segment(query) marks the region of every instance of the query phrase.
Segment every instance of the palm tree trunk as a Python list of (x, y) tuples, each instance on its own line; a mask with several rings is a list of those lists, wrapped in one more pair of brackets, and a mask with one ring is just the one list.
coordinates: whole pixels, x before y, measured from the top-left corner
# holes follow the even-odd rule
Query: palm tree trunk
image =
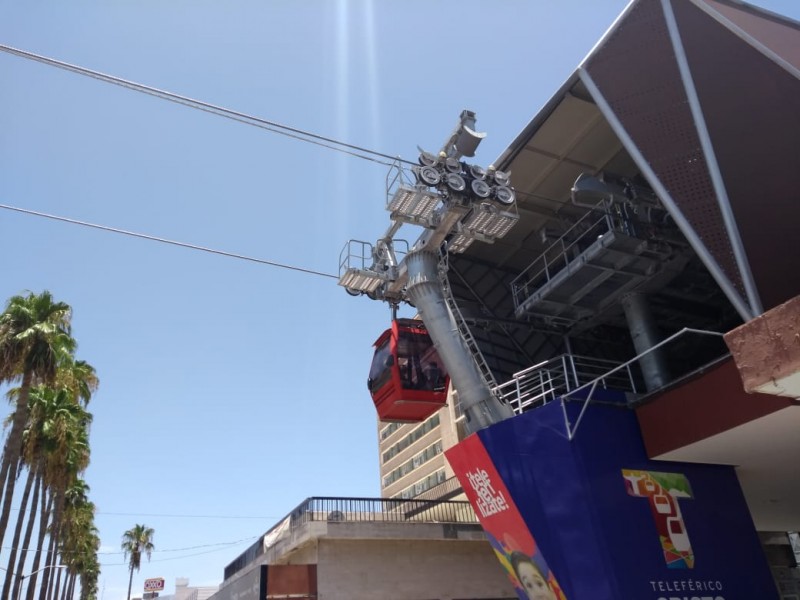
[[(52, 598), (52, 591), (54, 575), (54, 569), (47, 569), (42, 572), (42, 581), (39, 595), (39, 599), (43, 600)], [(56, 548), (55, 536), (51, 530), (45, 564), (45, 566), (55, 564)], [(51, 529), (53, 528), (55, 521), (53, 520), (51, 525)]]
[(77, 575), (75, 574), (70, 574), (68, 580), (69, 584), (66, 589), (67, 591), (63, 600), (69, 600), (74, 599), (74, 594)]
[(4, 539), (12, 505), (14, 490), (16, 483), (24, 430), (29, 418), (28, 398), (32, 379), (32, 371), (26, 370), (23, 376), (17, 401), (17, 405), (13, 415), (12, 426), (3, 451), (2, 460), (2, 471), (0, 475), (2, 479), (2, 472), (6, 473), (5, 484), (2, 500), (2, 510), (0, 510), (0, 540)]
[(130, 573), (128, 591), (127, 596), (127, 600), (130, 600), (131, 594), (132, 583), (133, 571), (133, 564), (131, 564), (130, 567)]
[[(20, 549), (21, 560), (24, 565), (25, 552), (28, 550), (24, 547), (20, 548), (20, 537), (32, 486), (34, 479), (33, 475), (29, 471), (23, 494), (15, 528), (14, 535), (9, 554), (8, 565), (2, 590), (0, 597), (9, 599), (12, 583), (16, 583), (14, 575), (15, 564), (17, 561), (17, 554)], [(17, 573), (21, 574), (21, 569), (17, 569)]]
[[(51, 587), (48, 594), (48, 600), (58, 599), (61, 586), (61, 582), (63, 569), (54, 569), (55, 573), (51, 577)], [(66, 591), (66, 585), (65, 588)]]
[[(22, 543), (22, 548), (26, 549), (30, 549), (32, 535), (38, 512), (39, 496), (43, 486), (42, 482), (42, 478), (37, 467), (34, 475), (35, 481), (33, 492), (33, 496), (30, 507), (30, 513), (28, 517), (28, 522), (24, 539)], [(16, 572), (22, 575), (28, 553), (21, 554), (18, 562)]]
[[(41, 510), (39, 522), (39, 530), (37, 542), (37, 549), (34, 558), (34, 562), (31, 568), (31, 572), (34, 573), (29, 580), (26, 596), (26, 600), (33, 600), (36, 583), (38, 576), (36, 572), (40, 567), (41, 557), (44, 546), (44, 541), (46, 533), (49, 514), (52, 508), (53, 499), (51, 495), (48, 499), (48, 493), (41, 493)], [(44, 492), (47, 492), (45, 487)]]
[[(56, 491), (53, 493), (54, 503), (50, 528), (50, 539), (48, 557), (46, 564), (57, 564), (58, 560), (58, 540), (60, 536), (61, 524), (61, 519), (63, 514), (64, 500), (64, 494)], [(51, 569), (49, 569), (43, 573), (42, 589), (47, 588), (48, 600), (53, 598), (52, 592), (54, 576)], [(40, 600), (44, 600), (45, 597), (40, 593)]]

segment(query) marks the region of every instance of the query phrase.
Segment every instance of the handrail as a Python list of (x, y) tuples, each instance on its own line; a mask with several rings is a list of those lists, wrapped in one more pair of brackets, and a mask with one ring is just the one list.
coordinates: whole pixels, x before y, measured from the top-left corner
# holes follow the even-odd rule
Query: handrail
[[(599, 382), (605, 379), (610, 375), (624, 369), (629, 369), (632, 364), (637, 362), (644, 356), (654, 351), (671, 342), (677, 338), (688, 333), (721, 337), (725, 334), (719, 332), (686, 327), (662, 340), (647, 350), (638, 354), (633, 358), (619, 365), (610, 371), (596, 378), (561, 396), (561, 402), (564, 409), (565, 424), (567, 431), (568, 439), (572, 441)], [(589, 389), (589, 393), (585, 399), (580, 398), (584, 403), (573, 428), (571, 428), (566, 412), (565, 403), (570, 397), (586, 389)]]
[(402, 185), (413, 185), (414, 181), (403, 166), (403, 161), (398, 156), (392, 163), (386, 175), (386, 202), (388, 204), (396, 188)]
[[(612, 217), (609, 213), (606, 200), (601, 200), (575, 223), (555, 241), (551, 244), (527, 267), (511, 282), (512, 295), (515, 306), (519, 307), (523, 300), (530, 296), (529, 290), (530, 286), (539, 287), (537, 283), (542, 275), (545, 275), (543, 285), (552, 280), (554, 276), (567, 267), (571, 261), (567, 258), (561, 265), (561, 258), (569, 255), (569, 251), (588, 236), (596, 238), (607, 232), (616, 230)], [(564, 242), (582, 228), (586, 228), (568, 243)], [(597, 217), (598, 211), (602, 214), (598, 217), (586, 227), (585, 221)], [(603, 231), (596, 229), (598, 224), (605, 222), (605, 227)], [(539, 264), (543, 265), (533, 274), (533, 269)]]
[(593, 381), (599, 372), (603, 388), (616, 390), (622, 392), (626, 391), (637, 392), (636, 383), (631, 371), (627, 368), (627, 376), (614, 377), (611, 367), (617, 367), (618, 362), (606, 359), (565, 353), (541, 362), (514, 373), (511, 379), (499, 385), (493, 387), (493, 393), (510, 406), (518, 414), (531, 405), (544, 404), (574, 390), (586, 381)]
[(443, 247), (440, 252), (440, 259), (438, 267), (438, 273), (445, 302), (451, 313), (457, 329), (466, 347), (470, 353), (481, 377), (488, 389), (493, 390), (497, 384), (494, 375), (470, 330), (461, 312), (453, 295), (448, 276), (449, 266), (449, 252)]

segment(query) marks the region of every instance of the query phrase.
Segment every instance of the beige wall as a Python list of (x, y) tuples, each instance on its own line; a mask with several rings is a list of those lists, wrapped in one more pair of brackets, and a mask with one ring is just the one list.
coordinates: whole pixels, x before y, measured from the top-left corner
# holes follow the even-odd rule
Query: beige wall
[(513, 588), (487, 541), (476, 542), (437, 540), (416, 541), (412, 540), (360, 540), (320, 539), (317, 550), (318, 600), (432, 600), (516, 598)]

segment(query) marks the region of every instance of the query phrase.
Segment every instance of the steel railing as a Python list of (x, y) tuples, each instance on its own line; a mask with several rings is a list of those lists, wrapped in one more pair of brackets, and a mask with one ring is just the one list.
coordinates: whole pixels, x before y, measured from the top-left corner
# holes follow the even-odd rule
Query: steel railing
[(637, 393), (637, 384), (630, 365), (621, 371), (616, 369), (618, 362), (591, 357), (571, 354), (563, 354), (527, 368), (514, 374), (510, 380), (494, 388), (493, 393), (512, 408), (516, 414), (533, 407), (545, 404), (596, 380), (602, 389)]
[(560, 237), (543, 251), (540, 256), (535, 260), (511, 282), (512, 294), (514, 304), (517, 308), (539, 289), (548, 283), (559, 273), (564, 270), (590, 246), (605, 234), (614, 231), (626, 232), (623, 222), (615, 225), (613, 214), (607, 201), (603, 200), (578, 220)]
[(409, 170), (405, 168), (402, 160), (397, 157), (392, 163), (387, 173), (385, 187), (386, 199), (387, 206), (400, 186), (413, 187), (416, 183), (415, 179)]
[[(561, 400), (568, 438), (572, 441), (583, 418), (587, 408), (594, 398), (598, 387), (603, 387), (605, 382), (611, 377), (625, 371), (629, 374), (631, 366), (638, 362), (641, 358), (686, 335), (701, 335), (701, 336), (722, 338), (723, 333), (713, 331), (688, 328), (684, 328), (669, 336), (652, 347), (629, 360), (615, 367), (606, 373), (562, 395)], [(565, 402), (570, 400), (584, 402), (573, 427), (570, 422), (565, 406)], [(659, 390), (649, 390), (649, 393), (654, 393)]]

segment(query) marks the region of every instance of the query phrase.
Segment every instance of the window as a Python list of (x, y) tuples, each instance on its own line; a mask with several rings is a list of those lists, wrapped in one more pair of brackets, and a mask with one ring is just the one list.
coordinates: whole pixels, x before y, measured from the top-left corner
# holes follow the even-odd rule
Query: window
[(369, 375), (369, 388), (371, 392), (379, 389), (389, 381), (391, 377), (391, 362), (390, 339), (386, 339), (376, 350), (372, 362)]
[(438, 414), (435, 414), (415, 429), (404, 438), (384, 452), (382, 456), (383, 463), (387, 462), (409, 446), (414, 442), (420, 439), (434, 428), (439, 425), (440, 419)]
[(409, 499), (419, 495), (439, 484), (445, 481), (446, 477), (445, 470), (441, 469), (403, 490), (399, 495), (404, 499)]
[(393, 483), (424, 464), (431, 459), (442, 453), (442, 441), (438, 441), (429, 446), (419, 453), (388, 474), (383, 477), (383, 487), (387, 487)]

